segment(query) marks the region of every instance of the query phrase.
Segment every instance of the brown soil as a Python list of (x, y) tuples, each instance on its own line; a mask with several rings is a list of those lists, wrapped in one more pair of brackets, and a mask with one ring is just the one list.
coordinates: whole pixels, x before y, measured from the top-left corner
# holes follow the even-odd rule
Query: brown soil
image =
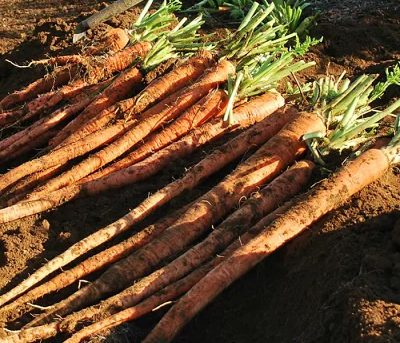
[[(394, 168), (382, 178), (356, 195), (339, 209), (331, 212), (288, 245), (277, 252), (228, 289), (187, 326), (175, 342), (280, 342), (382, 343), (400, 341), (400, 169)], [(34, 270), (75, 242), (123, 215), (147, 196), (182, 173), (185, 167), (194, 163), (211, 150), (211, 145), (187, 160), (179, 161), (148, 181), (91, 199), (80, 199), (51, 212), (34, 216), (5, 225), (0, 225), (0, 288), (5, 291), (16, 285)], [(302, 80), (311, 79), (328, 71), (337, 75), (345, 68), (351, 77), (366, 72), (382, 73), (385, 68), (400, 59), (400, 1), (360, 1), (318, 0), (311, 3), (321, 11), (319, 25), (311, 32), (315, 37), (324, 36), (324, 42), (305, 57), (317, 61), (317, 66), (301, 75)], [(82, 45), (72, 45), (72, 33), (76, 23), (108, 3), (91, 0), (58, 2), (49, 0), (31, 1), (12, 0), (0, 2), (0, 51), (3, 55), (0, 64), (0, 98), (9, 92), (20, 88), (44, 73), (43, 68), (17, 69), (10, 66), (4, 59), (20, 63), (39, 58), (78, 51)], [(107, 338), (107, 342), (137, 342), (145, 335), (166, 310), (161, 310), (132, 323), (118, 328)], [(225, 170), (163, 208), (145, 221), (145, 225), (196, 197), (214, 184), (225, 174)], [(131, 10), (88, 33), (89, 38), (101, 34), (109, 25), (127, 27), (138, 11)], [(78, 286), (74, 286), (39, 303), (46, 305), (60, 299)], [(383, 102), (399, 95), (399, 89), (392, 88)], [(17, 322), (11, 327), (18, 327), (21, 322)], [(91, 341), (101, 341), (100, 336)]]

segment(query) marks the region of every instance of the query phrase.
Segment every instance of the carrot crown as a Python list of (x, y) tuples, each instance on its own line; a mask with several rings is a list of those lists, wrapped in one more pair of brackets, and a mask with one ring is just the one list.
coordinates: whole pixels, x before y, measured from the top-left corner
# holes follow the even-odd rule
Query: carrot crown
[(392, 70), (386, 69), (386, 81), (382, 82), (378, 82), (374, 87), (373, 84), (378, 75), (361, 75), (355, 81), (351, 82), (347, 79), (343, 79), (345, 73), (342, 73), (336, 81), (331, 75), (314, 82), (310, 88), (302, 90), (310, 93), (310, 105), (324, 121), (327, 128), (327, 133), (318, 132), (310, 133), (304, 137), (315, 158), (319, 163), (324, 164), (322, 156), (327, 155), (332, 149), (341, 151), (345, 149), (353, 149), (357, 147), (361, 144), (375, 137), (375, 129), (380, 121), (387, 116), (389, 116), (400, 107), (400, 100), (396, 101), (385, 109), (381, 111), (375, 110), (371, 108), (370, 104), (377, 99), (381, 97), (389, 86), (395, 84), (400, 85), (400, 69), (397, 64)]

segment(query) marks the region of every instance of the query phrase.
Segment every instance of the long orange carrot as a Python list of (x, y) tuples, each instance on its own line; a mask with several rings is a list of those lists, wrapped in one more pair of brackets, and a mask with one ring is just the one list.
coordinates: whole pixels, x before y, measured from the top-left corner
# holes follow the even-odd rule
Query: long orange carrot
[(377, 150), (372, 148), (316, 186), (300, 199), (283, 215), (277, 219), (260, 234), (238, 250), (229, 258), (213, 270), (199, 282), (174, 306), (169, 311), (143, 342), (147, 343), (162, 343), (169, 342), (173, 339), (183, 326), (223, 290), (278, 248), (297, 235), (325, 214), (340, 205), (354, 194), (384, 174), (393, 162), (399, 162), (400, 147)]
[[(309, 161), (302, 161), (284, 173), (265, 187), (241, 207), (227, 218), (202, 241), (168, 264), (140, 280), (136, 281), (133, 285), (122, 292), (104, 301), (100, 304), (82, 311), (70, 316), (63, 324), (70, 328), (76, 325), (78, 321), (101, 317), (106, 317), (126, 308), (135, 305), (144, 298), (150, 295), (182, 277), (223, 249), (254, 223), (258, 219), (271, 211), (281, 202), (294, 195), (303, 187), (310, 177), (314, 164)], [(114, 265), (105, 275), (110, 272), (117, 276), (122, 270), (129, 271), (131, 284), (138, 274), (137, 268), (133, 269), (128, 257), (120, 263)], [(128, 280), (125, 276), (124, 283)], [(148, 249), (148, 245), (144, 249)]]
[(13, 93), (8, 95), (0, 101), (0, 111), (11, 107), (15, 105), (31, 99), (40, 94), (48, 92), (52, 89), (60, 86), (70, 81), (78, 72), (78, 68), (74, 67), (71, 68), (67, 66), (67, 67), (57, 69), (50, 74), (43, 77), (30, 84), (24, 89)]
[[(263, 130), (269, 135), (275, 133), (297, 113), (292, 107), (273, 113), (279, 107), (283, 105), (283, 98), (277, 93), (267, 93), (235, 109), (235, 122), (230, 126), (225, 126), (220, 119), (216, 119), (212, 122), (205, 124), (177, 142), (152, 155), (145, 160), (130, 167), (113, 173), (108, 176), (97, 178), (85, 183), (72, 185), (51, 193), (40, 199), (28, 201), (17, 204), (25, 195), (12, 198), (8, 206), (14, 205), (9, 210), (5, 209), (0, 211), (0, 222), (13, 220), (50, 209), (61, 205), (66, 202), (78, 197), (95, 195), (111, 188), (121, 187), (141, 180), (154, 174), (175, 159), (184, 157), (191, 153), (200, 146), (223, 134), (247, 127), (265, 118), (263, 122), (243, 134), (239, 139), (247, 139), (250, 144), (260, 144), (264, 138), (260, 133), (260, 127), (267, 127), (269, 131)], [(256, 137), (253, 141), (245, 137)], [(245, 153), (241, 149), (238, 153)]]
[[(162, 100), (167, 96), (192, 82), (203, 73), (205, 69), (211, 65), (212, 61), (212, 55), (208, 52), (204, 52), (189, 59), (184, 63), (167, 74), (155, 80), (151, 83), (137, 96), (126, 100), (100, 113), (83, 127), (76, 131), (76, 127), (70, 129), (64, 135), (60, 132), (60, 137), (56, 137), (51, 143), (52, 147), (58, 146), (65, 137), (69, 136), (68, 142), (72, 142), (98, 130), (115, 117), (116, 114), (119, 113), (126, 117), (138, 114), (144, 110), (150, 105), (157, 101), (158, 102)], [(71, 136), (72, 131), (76, 132)], [(63, 144), (67, 144), (66, 140)]]
[(63, 288), (79, 280), (83, 277), (108, 265), (123, 258), (133, 251), (146, 244), (152, 239), (160, 234), (177, 220), (182, 213), (186, 210), (189, 204), (171, 214), (164, 217), (154, 224), (147, 226), (143, 231), (147, 235), (143, 235), (143, 239), (138, 239), (138, 235), (134, 235), (123, 241), (90, 257), (72, 268), (64, 271), (60, 274), (23, 295), (11, 303), (5, 306), (0, 309), (0, 314), (4, 317), (3, 315), (8, 316), (9, 320), (14, 320), (23, 314), (21, 308), (18, 312), (16, 309), (45, 295)]
[(293, 114), (294, 108), (285, 108), (275, 113), (274, 112), (284, 105), (284, 100), (279, 93), (272, 92), (268, 92), (236, 108), (234, 121), (231, 126), (226, 125), (219, 119), (215, 119), (192, 131), (181, 139), (149, 157), (142, 162), (133, 165), (117, 172), (115, 166), (117, 162), (82, 179), (79, 183), (92, 181), (100, 179), (95, 183), (88, 184), (86, 190), (87, 194), (96, 194), (96, 189), (105, 189), (105, 187), (120, 187), (142, 179), (151, 175), (157, 172), (163, 167), (174, 160), (185, 157), (190, 154), (199, 147), (225, 134), (246, 128), (272, 114), (271, 118), (265, 121), (278, 128), (281, 128)]
[(137, 57), (143, 58), (151, 49), (151, 43), (147, 42), (140, 42), (119, 52), (107, 58), (101, 63), (89, 68), (88, 69), (88, 75), (83, 79), (78, 79), (56, 91), (54, 95), (45, 103), (41, 103), (41, 106), (36, 106), (34, 111), (30, 111), (30, 117), (45, 109), (53, 107), (65, 98), (72, 96), (78, 92), (84, 87), (90, 84), (95, 83), (104, 78), (109, 76), (115, 72), (119, 72), (130, 66)]
[[(147, 244), (145, 249), (141, 249), (112, 267), (100, 278), (51, 308), (47, 313), (34, 319), (30, 325), (40, 324), (57, 314), (62, 315), (69, 313), (77, 308), (94, 301), (106, 294), (129, 283), (132, 277), (139, 277), (148, 272), (166, 258), (178, 253), (206, 232), (209, 227), (229, 212), (243, 196), (245, 197), (252, 193), (258, 186), (271, 180), (286, 166), (293, 161), (299, 150), (303, 150), (305, 143), (301, 141), (301, 137), (308, 132), (323, 131), (325, 127), (321, 120), (314, 114), (303, 114), (288, 124), (277, 134), (269, 140), (252, 155), (216, 186), (204, 195), (192, 206), (181, 217), (177, 222), (166, 230), (161, 236)], [(190, 173), (183, 178), (172, 183), (151, 196), (129, 214), (133, 217), (134, 212), (139, 212), (139, 217), (143, 216), (143, 205), (156, 202), (156, 207), (164, 203), (165, 199), (170, 199), (171, 195), (177, 194), (197, 177), (197, 173)], [(114, 269), (119, 270), (118, 265), (122, 265), (132, 272), (120, 276), (118, 286), (109, 275), (115, 275)], [(212, 169), (217, 162), (212, 160), (201, 166), (205, 169)], [(240, 145), (248, 146), (243, 140)]]
[[(161, 201), (157, 198), (164, 193), (160, 191), (148, 199), (140, 206), (112, 224), (77, 243), (63, 253), (52, 260), (8, 293), (0, 297), (0, 306), (28, 289), (51, 273), (69, 263), (95, 247), (107, 241), (119, 233), (128, 229), (149, 213), (156, 207), (161, 205), (173, 198), (174, 194), (169, 194), (165, 191), (164, 201)], [(210, 175), (246, 152), (250, 146), (260, 144), (276, 133), (285, 123), (280, 121), (281, 126), (276, 124), (277, 118), (284, 117), (287, 121), (297, 115), (291, 111), (286, 112), (280, 113), (278, 117), (272, 115), (270, 121), (264, 120), (254, 127), (242, 133), (222, 146), (221, 149), (216, 150), (200, 163), (189, 171), (184, 184), (175, 181), (175, 185), (169, 188), (177, 187), (176, 193), (177, 195), (186, 189), (191, 188), (198, 184), (202, 179)], [(246, 106), (246, 110), (242, 111), (251, 113), (251, 107), (257, 113), (261, 111), (261, 106), (257, 102), (251, 106)], [(147, 236), (145, 232), (137, 236), (141, 239), (141, 235)], [(43, 211), (43, 200), (39, 206)], [(20, 213), (20, 210), (15, 210), (14, 213)], [(269, 113), (266, 113), (267, 119)]]
[[(189, 290), (209, 272), (228, 257), (232, 255), (235, 251), (261, 231), (274, 220), (280, 216), (292, 205), (291, 200), (265, 217), (256, 224), (247, 232), (233, 243), (215, 258), (192, 272), (185, 277), (159, 291), (150, 297), (141, 302), (137, 305), (126, 309), (86, 327), (71, 337), (71, 343), (76, 339), (82, 339), (99, 332), (105, 329), (109, 329), (126, 321), (135, 319), (170, 301), (175, 299)], [(5, 343), (27, 343), (42, 339), (53, 337), (59, 333), (64, 332), (74, 332), (76, 329), (76, 324), (79, 317), (85, 317), (84, 315), (88, 310), (84, 309), (75, 314), (71, 314), (61, 321), (56, 321), (51, 323), (22, 330), (17, 334), (6, 337)]]
[(214, 93), (210, 93), (209, 96), (205, 97), (199, 101), (168, 126), (163, 129), (161, 133), (157, 132), (150, 136), (146, 142), (122, 159), (116, 162), (109, 167), (101, 171), (103, 175), (107, 175), (115, 171), (122, 169), (142, 160), (156, 151), (157, 151), (184, 135), (190, 130), (200, 125), (218, 113), (221, 113), (227, 104), (228, 98), (225, 92), (221, 90), (219, 90)]
[(168, 95), (180, 89), (187, 84), (201, 75), (206, 68), (210, 67), (213, 61), (212, 54), (208, 51), (200, 51), (194, 56), (190, 58), (167, 74), (158, 78), (153, 81), (142, 91), (134, 98), (134, 105), (132, 109), (132, 113), (140, 113), (156, 102), (160, 101)]
[(105, 129), (101, 132), (95, 133), (86, 137), (80, 141), (74, 143), (54, 151), (36, 159), (26, 162), (4, 174), (0, 176), (0, 190), (3, 191), (15, 182), (25, 176), (66, 162), (93, 150), (98, 147), (121, 135), (125, 131), (129, 129), (133, 125), (133, 121), (127, 121), (129, 122), (118, 123)]
[(31, 126), (21, 132), (20, 138), (0, 151), (0, 161), (6, 161), (19, 155), (28, 148), (31, 149), (35, 148), (34, 140), (42, 135), (47, 131), (59, 124), (60, 122), (84, 109), (92, 101), (89, 97), (76, 104), (72, 105), (68, 105), (54, 112), (49, 116), (43, 118)]
[[(66, 66), (66, 67), (56, 69), (53, 73), (38, 80), (29, 85), (23, 90), (12, 93), (0, 101), (0, 111), (22, 102), (29, 100), (40, 94), (47, 92), (54, 88), (56, 88), (70, 81), (78, 74), (79, 70), (76, 66)], [(129, 43), (129, 35), (122, 29), (116, 28), (110, 30), (100, 42), (87, 48), (84, 55), (96, 55), (106, 53), (113, 54), (123, 49)], [(70, 63), (72, 59), (76, 64), (77, 62), (84, 63), (78, 54), (72, 56), (62, 56), (47, 60), (45, 63), (59, 63), (57, 64)]]
[(93, 101), (82, 113), (63, 128), (56, 137), (54, 137), (51, 144), (53, 147), (59, 145), (60, 142), (64, 141), (63, 146), (83, 138), (76, 134), (76, 130), (85, 123), (96, 116), (100, 112), (117, 102), (128, 96), (132, 91), (133, 87), (141, 82), (143, 78), (141, 72), (135, 67), (121, 73), (102, 93), (100, 93)]
[(89, 157), (63, 174), (49, 182), (32, 193), (33, 197), (37, 198), (49, 192), (69, 185), (77, 181), (100, 168), (120, 156), (149, 134), (158, 128), (163, 124), (173, 119), (204, 96), (211, 90), (219, 84), (227, 80), (229, 74), (234, 71), (234, 66), (229, 61), (224, 60), (207, 72), (192, 86), (184, 92), (168, 107), (163, 106), (163, 110), (151, 116), (146, 118), (146, 113), (143, 114), (143, 119), (136, 125), (121, 137), (100, 151)]

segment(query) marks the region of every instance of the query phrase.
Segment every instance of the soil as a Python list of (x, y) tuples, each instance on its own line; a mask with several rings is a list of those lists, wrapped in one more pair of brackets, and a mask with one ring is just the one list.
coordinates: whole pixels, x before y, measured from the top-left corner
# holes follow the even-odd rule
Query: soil
[[(275, 253), (230, 287), (189, 324), (173, 342), (286, 343), (296, 342), (365, 343), (400, 342), (400, 168), (394, 167), (379, 180), (355, 195), (341, 207), (331, 212), (290, 243)], [(3, 292), (13, 287), (33, 271), (80, 239), (120, 217), (153, 192), (180, 175), (184, 170), (212, 150), (214, 146), (208, 146), (189, 158), (176, 162), (149, 180), (93, 198), (74, 201), (48, 213), (33, 216), (0, 226), (0, 287)], [(400, 59), (400, 1), (312, 0), (312, 9), (321, 11), (317, 25), (310, 33), (316, 37), (324, 36), (323, 43), (313, 48), (305, 59), (317, 61), (316, 67), (303, 73), (299, 77), (302, 81), (309, 80), (328, 72), (339, 75), (345, 69), (350, 77), (364, 73), (383, 73), (385, 68)], [(20, 69), (9, 66), (5, 58), (20, 64), (34, 59), (80, 51), (83, 43), (72, 45), (72, 34), (76, 24), (86, 17), (110, 3), (91, 0), (78, 1), (68, 0), (60, 2), (48, 0), (27, 1), (17, 0), (1, 0), (0, 5), (0, 97), (29, 83), (45, 73), (44, 68)], [(123, 325), (107, 336), (106, 342), (137, 342), (146, 335), (167, 309), (163, 308), (132, 323)], [(139, 229), (197, 197), (219, 181), (235, 165), (234, 164), (162, 208), (140, 225)], [(128, 27), (138, 13), (134, 8), (88, 32), (89, 41), (99, 36), (110, 26)], [(51, 304), (73, 291), (78, 286), (74, 285), (66, 290), (40, 301), (41, 305)], [(399, 88), (392, 88), (382, 102), (399, 97)], [(27, 316), (10, 324), (9, 328), (16, 328), (29, 319)], [(98, 336), (90, 341), (102, 341), (104, 337)], [(48, 342), (63, 341), (61, 337)]]

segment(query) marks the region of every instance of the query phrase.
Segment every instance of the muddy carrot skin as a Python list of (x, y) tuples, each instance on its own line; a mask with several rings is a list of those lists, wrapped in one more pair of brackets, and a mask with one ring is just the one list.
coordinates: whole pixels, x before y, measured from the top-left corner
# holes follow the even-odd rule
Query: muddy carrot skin
[(29, 100), (40, 94), (48, 92), (52, 89), (63, 85), (69, 82), (72, 78), (78, 74), (78, 68), (74, 67), (71, 68), (67, 67), (59, 68), (54, 71), (50, 74), (44, 77), (37, 80), (30, 84), (24, 89), (13, 93), (8, 95), (0, 101), (0, 111)]
[[(210, 226), (229, 212), (243, 196), (248, 196), (259, 186), (273, 179), (284, 168), (294, 160), (299, 150), (303, 149), (305, 143), (300, 139), (306, 133), (324, 130), (324, 123), (314, 114), (302, 113), (299, 117), (286, 125), (282, 130), (263, 145), (252, 155), (216, 186), (204, 195), (173, 225), (166, 230), (161, 236), (147, 244), (145, 249), (141, 249), (112, 267), (94, 282), (78, 291), (63, 301), (59, 303), (42, 316), (35, 318), (29, 325), (39, 325), (51, 318), (56, 314), (63, 315), (94, 301), (115, 290), (115, 275), (120, 275), (118, 287), (129, 284), (131, 277), (139, 277), (148, 272), (166, 258), (178, 253), (206, 232)], [(170, 184), (151, 196), (129, 214), (132, 218), (141, 217), (144, 213), (168, 201), (172, 195), (179, 193), (198, 177), (196, 173), (191, 173)], [(214, 168), (216, 164), (221, 164), (220, 160), (209, 159), (201, 167), (206, 170)], [(249, 147), (244, 140), (237, 145)], [(122, 270), (132, 270), (132, 273), (121, 273)], [(231, 145), (231, 149), (240, 149)], [(124, 269), (119, 269), (122, 264)], [(114, 275), (110, 279), (109, 275)]]
[[(125, 117), (131, 117), (136, 114), (140, 113), (151, 105), (162, 100), (167, 96), (177, 91), (193, 82), (212, 64), (212, 55), (208, 52), (203, 52), (202, 54), (194, 56), (181, 65), (165, 75), (158, 78), (151, 83), (141, 92), (135, 97), (128, 99), (109, 108), (100, 113), (77, 131), (71, 136), (63, 144), (74, 141), (100, 129), (111, 120), (115, 119), (117, 115)], [(61, 143), (62, 139), (58, 137), (50, 144), (53, 148)], [(71, 132), (76, 130), (70, 130)]]
[(201, 51), (177, 67), (167, 74), (158, 78), (153, 81), (142, 91), (134, 98), (134, 105), (132, 109), (133, 113), (140, 113), (156, 102), (160, 101), (168, 95), (178, 90), (187, 85), (198, 77), (208, 68), (213, 64), (213, 55), (208, 51)]
[[(153, 175), (173, 160), (187, 156), (200, 146), (226, 133), (245, 128), (259, 121), (265, 120), (236, 139), (246, 139), (252, 145), (260, 144), (264, 140), (268, 138), (263, 134), (272, 135), (277, 132), (292, 118), (296, 115), (297, 111), (290, 107), (275, 112), (284, 102), (283, 98), (277, 93), (267, 93), (235, 109), (235, 122), (230, 126), (225, 125), (219, 118), (203, 125), (178, 141), (159, 151), (141, 162), (103, 177), (97, 177), (92, 180), (93, 176), (89, 176), (90, 181), (72, 185), (50, 193), (43, 197), (16, 204), (26, 196), (10, 200), (9, 206), (14, 205), (8, 210), (0, 211), (0, 222), (13, 220), (53, 208), (78, 197), (95, 195), (112, 188), (118, 188), (138, 181)], [(245, 152), (239, 149), (237, 154), (242, 154)], [(266, 129), (260, 130), (260, 126)]]
[[(63, 326), (68, 326), (70, 331), (79, 321), (109, 316), (128, 307), (136, 305), (141, 300), (183, 277), (229, 245), (235, 239), (244, 232), (259, 218), (268, 213), (289, 197), (298, 193), (310, 177), (314, 164), (310, 161), (302, 161), (288, 170), (257, 193), (241, 207), (227, 218), (202, 241), (168, 264), (136, 282), (124, 291), (104, 301), (100, 304), (71, 315), (63, 322)], [(133, 274), (130, 281), (134, 280), (137, 269), (133, 269), (126, 258), (122, 266), (115, 264), (112, 269), (118, 273), (126, 267)]]
[(121, 73), (104, 91), (100, 93), (82, 113), (63, 128), (56, 137), (52, 139), (51, 145), (53, 148), (63, 142), (63, 146), (76, 141), (84, 137), (79, 135), (75, 132), (88, 121), (96, 116), (100, 112), (117, 102), (122, 100), (130, 94), (135, 86), (141, 83), (143, 79), (142, 74), (138, 68), (133, 68)]
[[(284, 98), (278, 93), (272, 92), (268, 92), (234, 109), (234, 122), (230, 125), (225, 125), (219, 118), (213, 120), (195, 129), (178, 141), (170, 145), (149, 157), (144, 161), (133, 165), (119, 171), (118, 161), (111, 165), (82, 179), (79, 183), (84, 182), (93, 181), (99, 179), (97, 186), (102, 189), (101, 183), (107, 184), (111, 187), (120, 187), (142, 179), (147, 175), (152, 175), (158, 171), (167, 164), (178, 158), (182, 158), (190, 154), (199, 147), (225, 134), (249, 127), (255, 123), (265, 119), (268, 125), (275, 125), (278, 131), (283, 125), (287, 123), (288, 119), (294, 112), (294, 108), (287, 107), (274, 113), (284, 105)], [(89, 187), (94, 190), (96, 188), (94, 183)], [(271, 115), (271, 119), (266, 119)], [(109, 175), (109, 178), (103, 178)], [(92, 194), (90, 190), (88, 194)]]
[(228, 98), (225, 92), (221, 90), (217, 90), (216, 92), (212, 93), (200, 100), (169, 125), (163, 129), (160, 133), (157, 132), (150, 136), (146, 142), (122, 159), (116, 162), (109, 167), (104, 168), (101, 172), (106, 175), (127, 167), (142, 160), (157, 151), (166, 146), (187, 133), (189, 131), (202, 124), (223, 111), (227, 104)]
[[(110, 144), (100, 151), (92, 155), (60, 176), (51, 180), (45, 185), (31, 193), (34, 198), (38, 198), (52, 191), (72, 184), (100, 168), (120, 156), (139, 142), (149, 134), (157, 129), (165, 123), (175, 118), (192, 105), (221, 83), (227, 80), (229, 74), (235, 70), (233, 64), (226, 60), (224, 60), (208, 71), (192, 86), (186, 90), (176, 98), (174, 94), (170, 96), (172, 100), (167, 100), (172, 106), (167, 106), (163, 105), (162, 110), (148, 117), (146, 112), (143, 114), (141, 120), (121, 137)], [(159, 107), (158, 105), (153, 107)]]
[[(191, 170), (190, 175), (186, 177), (186, 187), (179, 187), (179, 183), (176, 183), (177, 189), (176, 194), (179, 194), (186, 189), (194, 187), (203, 179), (242, 155), (252, 146), (261, 144), (280, 130), (285, 123), (297, 116), (297, 111), (289, 110), (270, 115), (271, 104), (264, 110), (268, 111), (263, 115), (267, 118), (258, 124), (229, 141), (220, 148), (215, 151)], [(173, 198), (173, 194), (166, 193), (162, 202), (155, 195), (149, 200), (145, 201), (144, 205), (126, 215), (119, 220), (74, 245), (69, 249), (48, 263), (8, 293), (0, 297), (0, 304), (2, 305), (28, 289), (51, 273), (72, 261), (90, 250), (133, 226), (137, 222), (148, 212), (151, 213), (154, 204), (159, 206)], [(248, 115), (250, 121), (262, 118), (262, 110), (257, 101), (249, 106), (243, 105), (242, 110), (237, 112), (242, 114), (245, 119)], [(51, 200), (40, 201), (40, 205), (35, 202), (27, 202), (29, 209), (38, 208), (42, 211), (44, 207), (43, 203), (47, 204), (51, 208), (55, 203)], [(22, 209), (18, 208), (7, 214), (8, 220), (13, 214), (20, 215)], [(250, 109), (256, 110), (256, 113), (252, 113)], [(204, 168), (203, 165), (209, 165), (209, 168)], [(240, 119), (240, 116), (235, 115), (235, 118)], [(71, 192), (64, 196), (66, 197), (70, 196)], [(60, 197), (57, 197), (57, 201), (60, 202)], [(144, 211), (147, 206), (148, 210)]]
[(66, 162), (93, 150), (94, 149), (114, 139), (127, 131), (133, 124), (132, 120), (127, 122), (118, 123), (105, 129), (101, 132), (98, 132), (86, 137), (80, 141), (76, 142), (35, 159), (24, 163), (8, 172), (0, 176), (0, 189), (2, 192), (8, 187), (23, 177), (31, 174)]
[(167, 228), (175, 222), (179, 217), (186, 210), (188, 205), (164, 217), (154, 224), (148, 226), (142, 231), (146, 232), (142, 239), (138, 239), (138, 235), (134, 235), (123, 241), (94, 255), (83, 261), (76, 266), (59, 274), (48, 281), (33, 289), (6, 306), (0, 308), (0, 314), (8, 316), (8, 320), (14, 320), (23, 314), (23, 309), (16, 312), (16, 309), (45, 295), (66, 287), (79, 280), (83, 277), (121, 259), (133, 251), (148, 243), (152, 239), (158, 236)]
[[(170, 342), (188, 321), (192, 318), (221, 292), (237, 279), (278, 248), (300, 233), (326, 213), (339, 206), (354, 194), (383, 175), (395, 159), (393, 149), (371, 149), (361, 155), (333, 174), (329, 178), (318, 184), (297, 201), (282, 216), (278, 218), (256, 237), (239, 249), (230, 257), (210, 272), (171, 308), (144, 341), (146, 343), (159, 343)], [(400, 152), (399, 147), (396, 154)]]
[[(79, 68), (75, 66), (67, 66), (62, 68), (58, 68), (49, 75), (37, 80), (29, 85), (24, 89), (10, 94), (0, 101), (0, 111), (9, 108), (14, 105), (24, 102), (31, 99), (40, 94), (48, 92), (52, 89), (56, 88), (65, 84), (72, 80), (79, 72)], [(124, 30), (117, 28), (109, 31), (102, 41), (95, 45), (88, 48), (84, 55), (96, 55), (108, 52), (109, 54), (113, 54), (123, 49), (129, 43), (129, 36)], [(60, 64), (58, 65), (73, 63), (85, 64), (85, 59), (78, 55), (74, 55), (70, 56), (60, 56), (41, 61), (39, 64)]]
[(62, 121), (84, 109), (87, 105), (91, 103), (91, 99), (87, 98), (76, 104), (72, 105), (68, 105), (52, 113), (51, 115), (40, 120), (35, 124), (22, 131), (23, 135), (16, 141), (0, 151), (0, 160), (4, 162), (18, 156), (23, 152), (31, 150), (36, 147), (34, 140), (42, 135), (46, 133), (46, 131), (51, 129), (57, 125)]

